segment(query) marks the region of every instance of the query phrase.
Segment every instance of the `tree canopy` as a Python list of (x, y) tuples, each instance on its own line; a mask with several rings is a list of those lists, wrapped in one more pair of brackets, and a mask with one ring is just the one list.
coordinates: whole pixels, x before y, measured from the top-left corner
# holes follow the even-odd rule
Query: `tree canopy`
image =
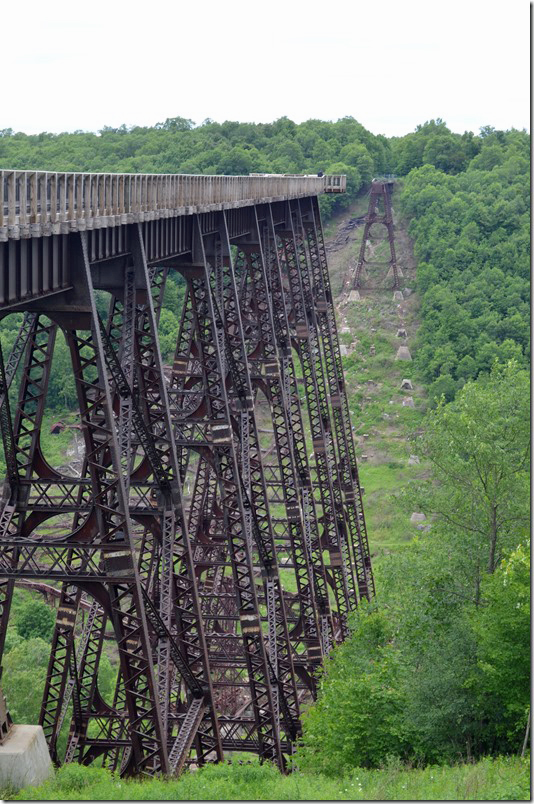
[(527, 722), (530, 697), (529, 566), (529, 427), (528, 375), (512, 361), (504, 366), (494, 365), (491, 377), (469, 382), (458, 394), (455, 401), (430, 410), (416, 443), (432, 467), (432, 482), (414, 487), (406, 502), (406, 510), (424, 510), (432, 526), (395, 555), (390, 555), (378, 572), (378, 596), (372, 605), (361, 607), (353, 623), (353, 633), (345, 644), (335, 649), (325, 668), (318, 703), (307, 712), (299, 765), (335, 774), (359, 766), (380, 766), (392, 755), (411, 761), (440, 762), (468, 759), (490, 753), (519, 751)]
[(530, 228), (529, 138), (525, 133), (512, 130), (508, 132), (485, 131), (483, 137), (477, 138), (477, 153), (460, 173), (446, 172), (436, 164), (415, 165), (405, 180), (401, 200), (403, 213), (411, 220), (410, 233), (414, 240), (414, 252), (418, 261), (417, 282), (422, 297), (421, 324), (418, 335), (416, 364), (433, 397), (438, 398), (443, 392), (450, 401), (458, 389), (481, 372), (489, 372), (495, 359), (502, 361), (514, 358), (522, 365), (527, 365), (530, 354)]

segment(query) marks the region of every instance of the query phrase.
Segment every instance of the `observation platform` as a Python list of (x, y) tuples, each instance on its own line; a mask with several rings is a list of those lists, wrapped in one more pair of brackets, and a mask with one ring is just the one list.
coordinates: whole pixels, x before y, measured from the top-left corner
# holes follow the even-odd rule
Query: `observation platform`
[(70, 233), (224, 210), (314, 196), (325, 193), (343, 193), (346, 189), (346, 175), (252, 174), (248, 176), (228, 176), (169, 174), (62, 173), (33, 171), (1, 170), (0, 175), (0, 242)]

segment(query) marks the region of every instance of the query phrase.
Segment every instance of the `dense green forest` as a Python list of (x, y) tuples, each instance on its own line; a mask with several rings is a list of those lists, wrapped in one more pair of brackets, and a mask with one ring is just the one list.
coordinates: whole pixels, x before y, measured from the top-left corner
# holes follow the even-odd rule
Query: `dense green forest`
[[(205, 121), (199, 126), (179, 117), (150, 128), (106, 128), (97, 134), (83, 132), (31, 135), (0, 130), (0, 168), (83, 171), (245, 174), (249, 172), (345, 173), (349, 179), (347, 195), (320, 199), (325, 220), (366, 193), (372, 177), (391, 172), (401, 179), (401, 214), (409, 220), (417, 263), (417, 288), (421, 301), (419, 333), (412, 349), (415, 370), (428, 392), (429, 410), (414, 434), (414, 450), (428, 465), (427, 479), (404, 489), (395, 501), (407, 511), (425, 511), (432, 527), (379, 563), (376, 599), (353, 618), (351, 639), (334, 651), (322, 678), (318, 703), (306, 714), (304, 739), (296, 758), (301, 771), (354, 779), (357, 768), (389, 767), (399, 761), (429, 765), (521, 752), (527, 722), (530, 696), (529, 486), (529, 357), (530, 299), (529, 137), (525, 131), (496, 131), (488, 125), (478, 133), (453, 134), (439, 118), (400, 138), (375, 137), (351, 117), (332, 123), (312, 119), (299, 125), (284, 117), (269, 125)], [(36, 720), (35, 678), (44, 679), (51, 623), (44, 605), (19, 592), (6, 646), (5, 686), (16, 719)], [(70, 410), (75, 400), (65, 344), (60, 340), (51, 380), (50, 400), (55, 415)], [(170, 360), (184, 291), (175, 277), (169, 282), (160, 325), (164, 358)], [(5, 352), (13, 342), (20, 316), (14, 315), (0, 321), (0, 339)], [(112, 689), (113, 669), (103, 663), (101, 686)], [(324, 797), (344, 798), (349, 791), (325, 788)], [(98, 307), (104, 315), (108, 299), (101, 293)], [(14, 673), (22, 664), (32, 668), (31, 674)]]
[(417, 452), (428, 461), (432, 478), (404, 490), (398, 501), (409, 511), (424, 511), (432, 520), (432, 527), (380, 565), (377, 599), (354, 618), (352, 637), (336, 651), (326, 671), (318, 704), (307, 715), (299, 766), (334, 774), (358, 766), (379, 766), (391, 755), (413, 761), (432, 762), (467, 760), (487, 754), (520, 751), (527, 723), (530, 697), (529, 466), (529, 374), (511, 360), (504, 366), (495, 365), (491, 374), (467, 383), (450, 404), (442, 400), (436, 409), (430, 411), (417, 438)]
[(462, 172), (452, 175), (429, 163), (412, 170), (405, 180), (401, 203), (404, 212), (412, 221), (410, 232), (415, 242), (415, 254), (418, 259), (418, 288), (422, 296), (422, 322), (416, 359), (418, 367), (433, 396), (445, 394), (448, 399), (469, 379), (490, 370), (495, 359), (502, 361), (513, 358), (526, 365), (530, 350), (530, 226), (529, 139), (524, 133), (485, 131), (479, 151)]
[[(83, 132), (29, 135), (6, 129), (0, 131), (0, 168), (70, 171), (241, 174), (252, 172), (313, 173), (320, 171), (347, 174), (347, 194), (320, 198), (325, 219), (365, 191), (373, 176), (389, 173), (405, 178), (401, 205), (405, 215), (412, 219), (411, 231), (419, 264), (418, 288), (424, 298), (416, 364), (433, 398), (445, 395), (449, 401), (464, 382), (490, 370), (493, 361), (514, 358), (525, 366), (529, 349), (529, 294), (530, 242), (529, 137), (525, 131), (497, 131), (487, 125), (477, 135), (452, 133), (441, 119), (428, 121), (406, 136), (387, 139), (373, 134), (351, 117), (332, 122), (309, 120), (298, 125), (286, 117), (269, 124), (205, 121), (196, 127), (191, 120), (177, 117), (151, 127), (106, 127), (97, 133)], [(178, 311), (173, 303), (167, 302), (161, 328), (164, 335), (172, 333)], [(1, 324), (2, 343), (9, 347), (17, 321), (12, 317)], [(70, 395), (57, 388), (52, 398), (62, 401)], [(171, 344), (164, 351), (170, 358)]]
[(486, 126), (477, 137), (471, 131), (461, 135), (451, 132), (442, 120), (431, 121), (417, 127), (416, 131), (403, 137), (389, 138), (372, 134), (353, 118), (347, 117), (334, 122), (309, 120), (297, 125), (285, 116), (269, 124), (205, 121), (196, 127), (191, 120), (177, 117), (151, 127), (105, 127), (99, 133), (82, 132), (29, 135), (9, 129), (0, 130), (0, 169), (109, 172), (192, 173), (242, 175), (253, 172), (298, 173), (316, 173), (320, 171), (346, 174), (348, 193), (343, 196), (322, 198), (325, 212), (348, 205), (358, 192), (376, 175), (392, 173), (402, 176), (423, 165), (430, 165), (447, 174), (456, 175), (475, 165), (477, 170), (490, 170), (497, 164), (501, 164), (509, 144), (513, 142), (521, 155), (528, 157), (529, 138), (523, 131), (497, 132)]

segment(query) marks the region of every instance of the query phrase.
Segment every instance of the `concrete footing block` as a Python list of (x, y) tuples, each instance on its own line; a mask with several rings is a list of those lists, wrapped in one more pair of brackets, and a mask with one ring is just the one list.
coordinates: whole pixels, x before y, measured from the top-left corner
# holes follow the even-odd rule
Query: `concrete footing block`
[(0, 787), (11, 787), (18, 790), (24, 787), (38, 785), (45, 781), (52, 773), (53, 769), (42, 726), (17, 724), (12, 727), (5, 741), (0, 747)]
[(404, 297), (402, 291), (398, 290), (395, 290), (393, 294), (393, 301), (402, 301)]
[(411, 354), (407, 346), (400, 346), (397, 351), (395, 360), (400, 360), (411, 361)]
[[(395, 274), (394, 273), (393, 267), (390, 267), (386, 275), (386, 279), (393, 278)], [(404, 276), (402, 269), (398, 266), (397, 265), (396, 270), (397, 276), (403, 278)]]
[(360, 294), (358, 290), (351, 290), (349, 294), (348, 301), (351, 302), (357, 301), (361, 301), (361, 299)]

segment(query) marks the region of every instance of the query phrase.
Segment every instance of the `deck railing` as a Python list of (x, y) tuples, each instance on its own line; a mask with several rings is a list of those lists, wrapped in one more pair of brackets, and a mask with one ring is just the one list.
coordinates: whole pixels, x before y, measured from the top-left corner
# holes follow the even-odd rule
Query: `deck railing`
[(250, 205), (257, 203), (329, 193), (346, 192), (346, 177), (342, 175), (316, 176), (300, 175), (255, 174), (248, 176), (226, 176), (167, 174), (100, 174), (2, 170), (0, 174), (0, 241), (85, 230), (155, 219)]

